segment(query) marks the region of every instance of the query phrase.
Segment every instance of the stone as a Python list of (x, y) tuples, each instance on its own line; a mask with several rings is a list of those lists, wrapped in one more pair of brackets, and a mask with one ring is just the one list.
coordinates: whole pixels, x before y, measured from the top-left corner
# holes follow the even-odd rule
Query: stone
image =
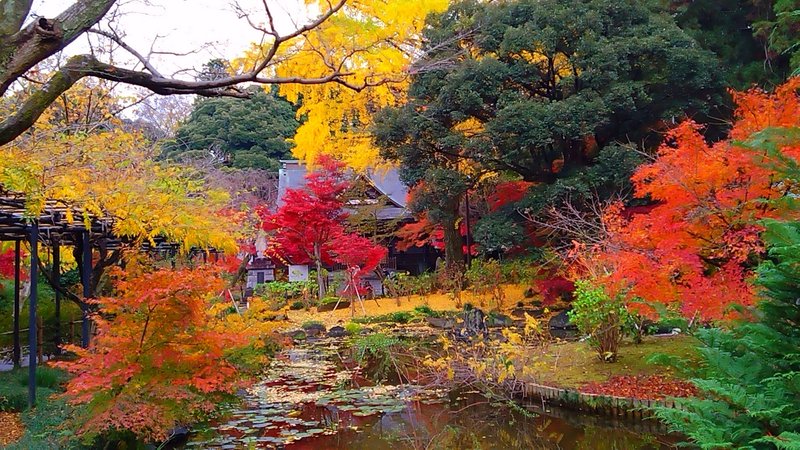
[(332, 337), (336, 338), (343, 337), (347, 335), (347, 332), (344, 327), (340, 326), (336, 326), (332, 327), (328, 330), (327, 335), (328, 337)]
[(568, 315), (568, 311), (562, 311), (554, 316), (550, 319), (549, 324), (550, 329), (563, 330), (577, 328), (570, 321)]
[(516, 308), (511, 311), (512, 318), (519, 318), (524, 319), (526, 313), (531, 316), (537, 318), (542, 316), (544, 312), (543, 309), (521, 308)]
[(472, 307), (467, 309), (463, 312), (464, 328), (464, 334), (471, 336), (482, 334), (487, 335), (486, 314), (480, 309)]
[(300, 329), (295, 329), (297, 330), (292, 330), (286, 333), (286, 337), (287, 336), (294, 340), (302, 340), (306, 339), (307, 335), (307, 334), (304, 330)]
[(425, 317), (425, 320), (430, 327), (441, 329), (452, 329), (455, 325), (455, 320), (451, 318), (426, 317)]
[(486, 317), (485, 323), (487, 327), (508, 327), (513, 325), (513, 320), (508, 316), (504, 314), (496, 313), (492, 313)]
[(326, 332), (326, 328), (323, 324), (319, 323), (313, 323), (309, 325), (302, 328), (304, 329), (308, 337), (316, 337)]

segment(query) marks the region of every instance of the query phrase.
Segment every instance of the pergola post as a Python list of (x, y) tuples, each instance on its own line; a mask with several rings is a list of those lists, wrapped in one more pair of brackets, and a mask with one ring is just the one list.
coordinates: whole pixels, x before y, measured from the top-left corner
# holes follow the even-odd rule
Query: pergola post
[[(91, 289), (92, 256), (89, 230), (82, 231), (82, 249), (81, 280), (83, 288), (83, 295), (84, 301), (92, 297)], [(82, 348), (88, 348), (90, 340), (90, 335), (89, 306), (85, 302), (82, 306), (83, 317), (82, 318)]]
[(14, 300), (13, 323), (13, 354), (12, 359), (14, 367), (19, 367), (21, 358), (20, 329), (20, 292), (21, 250), (21, 244), (19, 240), (15, 240), (14, 272)]
[(55, 336), (54, 340), (55, 346), (55, 355), (61, 355), (61, 304), (60, 281), (60, 242), (54, 239), (52, 245), (52, 281), (54, 290), (55, 312)]
[(34, 221), (30, 228), (30, 245), (31, 249), (30, 262), (30, 281), (29, 314), (29, 359), (28, 382), (28, 404), (29, 408), (34, 407), (36, 402), (36, 377), (37, 355), (37, 320), (38, 280), (38, 247), (39, 235), (38, 222)]

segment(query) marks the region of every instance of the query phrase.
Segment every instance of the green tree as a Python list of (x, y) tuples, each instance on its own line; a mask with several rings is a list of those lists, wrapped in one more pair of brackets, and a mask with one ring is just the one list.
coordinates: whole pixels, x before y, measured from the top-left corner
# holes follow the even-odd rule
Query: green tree
[(701, 47), (715, 53), (721, 61), (726, 82), (735, 89), (744, 90), (755, 84), (768, 87), (778, 84), (784, 80), (789, 72), (788, 64), (789, 58), (781, 54), (782, 50), (770, 49), (769, 39), (770, 30), (775, 19), (775, 9), (779, 3), (792, 3), (796, 0), (785, 2), (770, 0), (697, 0), (689, 2), (678, 0), (660, 0), (661, 6), (669, 13), (674, 15), (676, 23), (699, 43)]
[(793, 75), (800, 75), (800, 0), (776, 0), (773, 4), (774, 16), (769, 20), (763, 20), (755, 23), (754, 27), (757, 35), (761, 36), (769, 45), (770, 50), (779, 53), (788, 63)]
[[(382, 111), (376, 120), (375, 137), (386, 158), (401, 162), (404, 181), (433, 195), (417, 197), (436, 200), (416, 207), (449, 219), (457, 210), (465, 183), (458, 178), (474, 179), (488, 171), (510, 172), (527, 181), (550, 184), (573, 175), (580, 169), (593, 164), (602, 150), (621, 141), (638, 142), (640, 147), (649, 147), (661, 140), (658, 131), (689, 114), (700, 119), (724, 102), (723, 85), (713, 53), (702, 49), (667, 16), (654, 12), (640, 2), (603, 0), (523, 0), (489, 4), (468, 1), (455, 4), (443, 14), (429, 17), (424, 58), (416, 63), (407, 105)], [(628, 159), (624, 152), (613, 152), (615, 156)], [(445, 225), (445, 234), (458, 234)], [(419, 202), (412, 198), (412, 208)]]
[(166, 143), (164, 151), (166, 157), (178, 159), (187, 158), (212, 158), (222, 161), (225, 165), (236, 168), (256, 168), (276, 171), (279, 167), (278, 160), (289, 158), (292, 146), (291, 139), (295, 133), (299, 124), (295, 117), (295, 110), (294, 106), (274, 93), (267, 93), (258, 88), (250, 99), (215, 98), (198, 100), (188, 120), (177, 129), (175, 138)]

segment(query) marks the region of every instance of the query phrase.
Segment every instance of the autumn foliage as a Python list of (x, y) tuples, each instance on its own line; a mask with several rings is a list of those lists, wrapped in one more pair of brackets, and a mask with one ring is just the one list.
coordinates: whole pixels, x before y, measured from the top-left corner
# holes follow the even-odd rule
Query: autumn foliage
[(528, 191), (534, 184), (534, 183), (519, 180), (500, 183), (495, 187), (494, 192), (487, 197), (487, 201), (490, 211), (496, 211), (505, 205), (519, 201), (524, 198)]
[(223, 400), (240, 386), (237, 369), (225, 359), (227, 353), (248, 344), (248, 335), (243, 327), (225, 327), (225, 317), (215, 306), (214, 296), (222, 290), (222, 282), (213, 269), (202, 269), (160, 270), (120, 279), (116, 285), (117, 295), (98, 299), (99, 313), (93, 318), (97, 327), (97, 333), (90, 348), (65, 347), (79, 357), (76, 361), (56, 363), (74, 375), (68, 383), (66, 395), (72, 403), (85, 405), (80, 433), (91, 436), (106, 432), (128, 430), (144, 440), (157, 440), (165, 438), (169, 429), (177, 424), (191, 423), (214, 411)]
[[(387, 249), (353, 233), (349, 233), (345, 228), (345, 222), (348, 216), (342, 197), (351, 186), (342, 163), (328, 157), (322, 157), (317, 162), (318, 168), (306, 176), (307, 183), (304, 188), (287, 190), (282, 199), (282, 203), (276, 212), (272, 213), (265, 209), (260, 210), (262, 221), (262, 228), (270, 234), (269, 253), (285, 261), (295, 264), (316, 264), (318, 275), (322, 266), (337, 263), (356, 269), (350, 274), (356, 279), (375, 269), (387, 253)], [(324, 289), (320, 289), (320, 295), (324, 294)]]
[[(800, 127), (800, 102), (797, 91), (800, 86), (800, 78), (794, 78), (771, 94), (756, 90), (734, 94), (737, 105), (735, 122), (728, 139), (710, 145), (703, 137), (700, 126), (691, 121), (684, 122), (670, 132), (655, 160), (640, 167), (632, 177), (636, 196), (654, 202), (654, 206), (644, 214), (626, 214), (621, 203), (608, 208), (604, 221), (609, 234), (607, 245), (591, 257), (604, 267), (604, 282), (611, 290), (625, 292), (628, 298), (679, 306), (683, 315), (711, 319), (723, 318), (731, 304), (751, 305), (755, 300), (755, 293), (748, 282), (755, 264), (765, 250), (760, 237), (762, 219), (785, 217), (790, 213), (771, 201), (782, 197), (793, 188), (778, 177), (772, 166), (774, 153), (745, 144), (756, 133), (771, 127)], [(783, 158), (800, 162), (800, 139), (782, 141), (779, 151)], [(640, 302), (639, 307), (645, 312), (653, 312)]]
[[(4, 279), (13, 280), (15, 275), (15, 253), (13, 245), (7, 248), (3, 248), (2, 244), (0, 244), (0, 279)], [(21, 256), (20, 280), (27, 280), (28, 276), (24, 260), (27, 256), (26, 252), (22, 252)], [(2, 286), (1, 282), (0, 286)]]

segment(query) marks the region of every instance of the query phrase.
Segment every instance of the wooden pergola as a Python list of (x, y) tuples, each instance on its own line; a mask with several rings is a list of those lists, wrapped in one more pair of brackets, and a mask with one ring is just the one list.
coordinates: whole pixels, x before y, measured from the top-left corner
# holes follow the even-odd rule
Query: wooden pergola
[[(91, 298), (92, 236), (102, 236), (113, 242), (112, 228), (113, 220), (109, 218), (101, 218), (88, 215), (79, 210), (71, 210), (58, 201), (46, 200), (44, 206), (38, 214), (31, 214), (26, 207), (28, 200), (24, 195), (6, 190), (0, 187), (0, 241), (15, 243), (14, 275), (13, 364), (19, 367), (21, 356), (20, 333), (20, 280), (22, 241), (29, 242), (30, 255), (29, 329), (28, 333), (29, 359), (28, 402), (30, 407), (35, 404), (35, 377), (37, 362), (37, 338), (38, 334), (37, 311), (40, 256), (39, 255), (39, 243), (52, 249), (52, 275), (49, 280), (54, 289), (55, 295), (56, 334), (55, 341), (57, 348), (61, 343), (60, 316), (61, 310), (60, 272), (61, 246), (82, 247), (80, 258), (82, 293), (83, 298)], [(82, 305), (82, 321), (81, 342), (84, 347), (88, 347), (90, 328), (89, 307)]]
[[(0, 242), (15, 242), (14, 273), (13, 364), (19, 368), (21, 360), (20, 325), (21, 252), (23, 242), (27, 242), (30, 249), (29, 341), (28, 382), (29, 406), (35, 405), (36, 386), (35, 377), (37, 362), (38, 333), (37, 310), (40, 265), (39, 244), (51, 249), (52, 261), (52, 273), (46, 278), (55, 292), (55, 313), (56, 319), (55, 342), (57, 350), (61, 343), (61, 305), (60, 268), (62, 247), (72, 247), (76, 249), (75, 256), (79, 263), (83, 299), (93, 298), (91, 278), (92, 272), (92, 248), (105, 251), (118, 249), (131, 243), (113, 234), (114, 218), (94, 216), (78, 209), (65, 207), (62, 201), (47, 200), (38, 214), (31, 214), (27, 208), (28, 200), (24, 195), (6, 190), (0, 185)], [(141, 251), (177, 253), (179, 245), (161, 239), (140, 245)], [(90, 309), (87, 303), (81, 303), (82, 316), (81, 323), (81, 345), (85, 348), (89, 346), (90, 336)], [(203, 250), (203, 256), (208, 251), (216, 253), (215, 249)]]

